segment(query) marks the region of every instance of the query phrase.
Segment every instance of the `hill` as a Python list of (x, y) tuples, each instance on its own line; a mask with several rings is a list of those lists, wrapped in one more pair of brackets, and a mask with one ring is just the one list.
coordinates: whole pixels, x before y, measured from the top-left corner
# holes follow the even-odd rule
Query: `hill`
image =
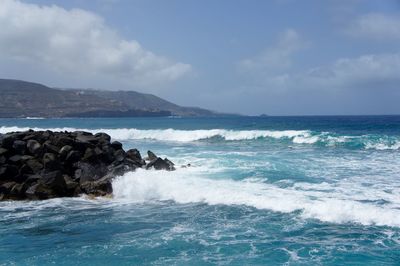
[(76, 89), (59, 89), (51, 88), (41, 84), (18, 80), (4, 79), (0, 79), (0, 117), (6, 117), (10, 118), (15, 117), (120, 117), (151, 116), (219, 116), (220, 114), (204, 109), (193, 107), (183, 107), (170, 102), (151, 94), (146, 94), (133, 91), (108, 91)]

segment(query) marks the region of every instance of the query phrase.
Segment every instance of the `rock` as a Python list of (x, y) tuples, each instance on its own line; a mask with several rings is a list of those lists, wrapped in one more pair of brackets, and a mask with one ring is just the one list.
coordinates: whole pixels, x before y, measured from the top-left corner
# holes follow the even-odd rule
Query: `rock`
[(82, 161), (91, 162), (92, 162), (96, 161), (97, 157), (93, 149), (91, 148), (87, 148), (82, 158)]
[(135, 162), (136, 165), (140, 167), (146, 164), (144, 160), (142, 158), (140, 152), (136, 149), (131, 149), (126, 152), (126, 157)]
[(81, 182), (79, 183), (84, 183), (84, 182), (97, 180), (107, 174), (107, 168), (104, 166), (100, 164), (96, 165), (93, 165), (89, 163), (83, 162), (79, 162), (74, 166), (78, 169), (75, 170), (74, 176), (74, 180)]
[(148, 152), (147, 150), (148, 157), (146, 159), (149, 161), (153, 161), (157, 159), (158, 158), (153, 152), (149, 150)]
[(66, 145), (62, 146), (62, 147), (59, 152), (60, 159), (65, 159), (70, 151), (72, 151), (73, 147), (69, 145)]
[(81, 153), (79, 151), (73, 150), (71, 151), (70, 151), (65, 159), (65, 162), (71, 164), (72, 164), (79, 161), (81, 158)]
[(51, 189), (40, 183), (38, 183), (31, 186), (26, 190), (25, 195), (28, 199), (32, 199), (36, 200), (41, 199), (47, 199), (56, 197), (56, 196), (55, 192), (51, 190)]
[(51, 170), (55, 170), (60, 169), (60, 163), (58, 160), (58, 159), (55, 154), (51, 153), (45, 153), (43, 156), (43, 165), (45, 169)]
[(43, 177), (37, 174), (32, 174), (34, 175), (28, 175), (25, 181), (26, 184), (29, 185), (36, 183)]
[[(25, 132), (16, 132), (8, 134), (0, 135), (0, 200), (9, 199), (45, 199), (57, 197), (76, 196), (82, 193), (98, 196), (104, 196), (112, 193), (112, 181), (114, 177), (122, 175), (139, 167), (145, 167), (146, 163), (137, 149), (131, 149), (125, 152), (120, 142), (116, 141), (110, 143), (111, 137), (104, 133), (93, 134), (86, 132), (70, 132), (34, 131), (30, 130)], [(158, 158), (153, 152), (148, 151), (150, 162), (146, 168), (153, 168), (159, 170), (175, 170), (174, 164), (170, 160)]]
[(61, 171), (57, 170), (58, 171), (47, 172), (43, 172), (41, 176), (43, 178), (39, 179), (39, 183), (44, 185), (50, 189), (58, 193), (59, 196), (63, 196), (62, 192), (65, 192), (66, 188), (66, 184), (63, 176)]
[(115, 159), (115, 161), (121, 163), (119, 162), (123, 162), (126, 156), (126, 154), (124, 150), (120, 149), (120, 150), (115, 151), (114, 155)]
[(17, 199), (23, 199), (25, 196), (25, 192), (27, 188), (27, 185), (23, 183), (19, 184), (15, 184), (10, 191), (10, 193), (11, 197), (15, 197)]
[(13, 165), (5, 164), (0, 167), (0, 180), (11, 180), (16, 177), (19, 173), (18, 168), (15, 166)]
[(118, 150), (122, 149), (122, 145), (121, 143), (117, 141), (113, 141), (111, 144), (111, 147), (116, 150)]
[(166, 161), (159, 157), (158, 158), (154, 160), (147, 164), (146, 169), (155, 168), (153, 169), (160, 170), (166, 170), (170, 171), (174, 170), (173, 164), (172, 166)]
[(16, 136), (13, 134), (5, 134), (7, 135), (3, 135), (2, 142), (2, 144), (1, 142), (3, 148), (8, 149), (12, 149), (13, 144), (16, 139)]
[(30, 167), (33, 173), (37, 173), (43, 168), (43, 164), (41, 164), (38, 160), (34, 159), (32, 159), (27, 161), (26, 160), (25, 164)]
[(47, 141), (44, 142), (43, 147), (45, 153), (51, 153), (58, 154), (60, 149), (61, 148), (59, 148), (51, 143), (48, 139)]
[(0, 185), (0, 193), (5, 194), (6, 194), (6, 195), (10, 193), (11, 189), (18, 183), (15, 182), (7, 182)]
[(75, 189), (79, 186), (79, 183), (74, 181), (70, 176), (66, 175), (63, 176), (66, 186), (66, 189), (72, 193), (76, 190)]
[(12, 156), (8, 159), (9, 161), (10, 162), (14, 164), (19, 164), (21, 161), (22, 156), (17, 154)]
[(6, 155), (8, 152), (8, 150), (4, 148), (0, 147), (0, 156)]
[(13, 148), (17, 153), (22, 155), (25, 154), (26, 146), (26, 142), (21, 140), (15, 140), (13, 143)]
[(33, 155), (38, 155), (40, 154), (42, 150), (42, 146), (41, 145), (37, 140), (33, 139), (29, 139), (26, 145), (29, 152)]
[(94, 136), (101, 144), (108, 143), (110, 142), (111, 138), (108, 134), (104, 133), (96, 133)]
[(90, 195), (99, 196), (104, 196), (108, 195), (112, 193), (112, 187), (111, 180), (109, 176), (107, 176), (99, 180), (91, 182), (87, 182), (83, 183), (80, 187), (82, 191), (83, 192)]

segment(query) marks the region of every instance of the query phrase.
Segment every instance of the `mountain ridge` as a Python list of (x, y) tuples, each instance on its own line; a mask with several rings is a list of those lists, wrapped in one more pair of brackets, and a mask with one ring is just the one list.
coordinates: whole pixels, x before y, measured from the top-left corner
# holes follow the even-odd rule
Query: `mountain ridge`
[(47, 118), (68, 117), (132, 117), (177, 116), (190, 117), (221, 116), (228, 115), (196, 107), (183, 107), (163, 99), (153, 94), (142, 93), (135, 91), (109, 91), (94, 89), (68, 89), (52, 88), (42, 84), (33, 82), (11, 79), (0, 79), (0, 117), (6, 118), (23, 117), (43, 117)]

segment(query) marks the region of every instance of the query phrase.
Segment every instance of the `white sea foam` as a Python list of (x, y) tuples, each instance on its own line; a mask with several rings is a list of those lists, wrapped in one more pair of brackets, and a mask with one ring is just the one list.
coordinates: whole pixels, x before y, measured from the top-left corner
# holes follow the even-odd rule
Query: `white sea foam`
[(305, 218), (312, 218), (327, 222), (341, 223), (352, 222), (368, 225), (373, 224), (400, 227), (400, 209), (397, 202), (385, 205), (379, 205), (369, 202), (358, 201), (361, 195), (354, 196), (343, 194), (341, 190), (328, 191), (324, 192), (312, 190), (304, 190), (297, 187), (281, 188), (273, 184), (264, 183), (258, 180), (248, 180), (236, 181), (229, 179), (210, 179), (205, 168), (198, 169), (194, 168), (180, 169), (173, 172), (148, 171), (140, 170), (126, 174), (116, 179), (113, 184), (115, 200), (124, 200), (138, 202), (173, 200), (178, 203), (206, 203), (212, 205), (222, 204), (227, 205), (243, 205), (279, 212), (288, 213), (299, 211), (301, 216)]
[(132, 128), (103, 129), (90, 129), (66, 127), (60, 128), (42, 128), (34, 127), (36, 128), (20, 127), (4, 127), (0, 127), (0, 133), (5, 133), (15, 131), (22, 131), (30, 129), (37, 130), (68, 131), (82, 130), (94, 133), (101, 132), (105, 132), (115, 139), (121, 140), (144, 139), (149, 139), (165, 141), (188, 142), (216, 137), (221, 137), (227, 140), (250, 140), (260, 138), (267, 138), (267, 137), (279, 139), (280, 138), (308, 137), (310, 136), (310, 132), (306, 130), (285, 130), (281, 131), (267, 130), (231, 130), (219, 129), (197, 130), (159, 129), (152, 129), (144, 130)]
[(347, 143), (354, 143), (360, 145), (366, 149), (387, 150), (400, 150), (400, 139), (394, 137), (390, 140), (386, 138), (376, 139), (376, 137), (367, 135), (359, 136), (338, 136), (332, 135), (328, 132), (323, 132), (319, 133), (308, 130), (238, 130), (216, 129), (185, 130), (171, 129), (147, 129), (125, 128), (107, 129), (109, 128), (90, 129), (66, 127), (53, 128), (25, 127), (11, 127), (1, 126), (0, 133), (5, 133), (15, 131), (24, 131), (29, 129), (38, 130), (67, 131), (85, 131), (95, 133), (104, 132), (110, 135), (113, 139), (122, 141), (133, 140), (150, 140), (176, 142), (190, 142), (216, 138), (221, 138), (228, 141), (254, 140), (264, 138), (289, 140), (297, 144), (312, 144), (319, 143), (328, 146), (332, 146), (343, 145)]

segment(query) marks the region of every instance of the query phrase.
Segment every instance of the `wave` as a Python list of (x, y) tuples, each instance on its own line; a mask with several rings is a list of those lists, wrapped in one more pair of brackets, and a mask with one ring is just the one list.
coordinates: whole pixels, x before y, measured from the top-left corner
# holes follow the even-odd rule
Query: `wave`
[(237, 181), (229, 179), (221, 180), (208, 178), (195, 168), (182, 169), (172, 172), (165, 172), (140, 170), (128, 173), (116, 179), (113, 183), (114, 200), (130, 201), (143, 203), (154, 201), (173, 201), (180, 204), (193, 203), (204, 203), (212, 205), (243, 205), (261, 209), (284, 213), (299, 212), (300, 216), (306, 219), (317, 219), (324, 222), (343, 223), (359, 223), (365, 225), (372, 225), (400, 227), (400, 210), (397, 201), (387, 205), (380, 205), (369, 202), (364, 202), (359, 200), (360, 195), (350, 196), (343, 195), (340, 190), (335, 193), (299, 189), (299, 187), (281, 188), (273, 184), (268, 184), (256, 179)]
[(312, 144), (331, 147), (342, 146), (352, 148), (359, 148), (381, 150), (400, 150), (400, 136), (361, 135), (357, 136), (341, 136), (333, 133), (325, 132), (315, 132), (308, 130), (236, 130), (218, 129), (190, 130), (166, 129), (146, 129), (126, 128), (106, 129), (108, 128), (92, 129), (65, 127), (56, 128), (22, 127), (9, 127), (1, 126), (0, 133), (5, 133), (15, 131), (22, 131), (30, 129), (38, 130), (71, 131), (81, 130), (95, 133), (100, 132), (104, 132), (108, 134), (114, 139), (123, 141), (130, 140), (150, 140), (180, 142), (189, 142), (211, 140), (236, 141), (272, 139), (291, 142), (295, 144)]

